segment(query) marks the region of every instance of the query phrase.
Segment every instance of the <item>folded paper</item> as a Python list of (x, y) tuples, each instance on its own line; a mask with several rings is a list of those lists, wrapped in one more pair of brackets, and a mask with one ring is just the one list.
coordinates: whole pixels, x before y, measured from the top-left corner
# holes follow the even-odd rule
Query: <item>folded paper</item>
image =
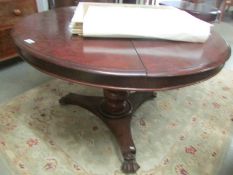
[(152, 6), (149, 8), (145, 8), (136, 5), (132, 6), (108, 5), (89, 5), (88, 8), (84, 8), (83, 3), (79, 8), (79, 5), (72, 20), (71, 25), (72, 33), (77, 33), (86, 37), (95, 37), (118, 38), (144, 38), (161, 39), (178, 41), (195, 42), (205, 42), (209, 37), (211, 28), (211, 24), (198, 19), (184, 11), (172, 7), (162, 6)]

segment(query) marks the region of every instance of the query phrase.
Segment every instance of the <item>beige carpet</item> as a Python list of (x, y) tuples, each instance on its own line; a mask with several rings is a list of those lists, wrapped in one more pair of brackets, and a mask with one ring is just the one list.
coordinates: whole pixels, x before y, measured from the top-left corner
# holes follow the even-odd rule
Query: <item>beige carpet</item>
[[(29, 175), (112, 175), (122, 174), (120, 170), (121, 162), (121, 157), (119, 153), (119, 148), (113, 136), (101, 121), (91, 113), (77, 106), (59, 106), (58, 99), (69, 92), (77, 92), (83, 94), (101, 95), (101, 91), (98, 89), (76, 85), (59, 80), (55, 80), (27, 92), (17, 97), (7, 104), (0, 106), (0, 147), (1, 151), (0, 155), (6, 159), (12, 169), (12, 174)], [(142, 175), (214, 175), (220, 166), (231, 137), (231, 133), (233, 126), (233, 72), (227, 71), (223, 71), (213, 78), (205, 82), (192, 86), (180, 89), (162, 92), (158, 92), (158, 97), (154, 100), (144, 103), (135, 114), (132, 123), (132, 127), (133, 135), (137, 149), (137, 160), (141, 167), (137, 174)]]

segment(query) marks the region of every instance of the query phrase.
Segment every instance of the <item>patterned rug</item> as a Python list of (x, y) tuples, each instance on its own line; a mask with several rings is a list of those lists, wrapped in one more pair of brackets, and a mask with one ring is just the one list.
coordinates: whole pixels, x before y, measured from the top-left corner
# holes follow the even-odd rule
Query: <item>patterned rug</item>
[[(91, 113), (77, 106), (62, 106), (58, 104), (58, 99), (69, 92), (77, 92), (81, 94), (96, 95), (102, 95), (102, 90), (69, 83), (59, 80), (53, 80), (53, 81), (31, 90), (17, 97), (7, 104), (0, 106), (0, 154), (8, 163), (14, 174), (27, 175), (115, 175), (123, 174), (120, 170), (121, 162), (120, 150), (113, 136), (106, 126), (96, 117)], [(133, 136), (137, 150), (137, 160), (141, 167), (137, 173), (139, 175), (213, 175), (217, 172), (226, 151), (229, 145), (233, 124), (233, 72), (224, 70), (220, 74), (209, 80), (199, 84), (175, 90), (159, 92), (156, 99), (146, 102), (138, 109), (133, 118), (132, 123), (132, 128)]]

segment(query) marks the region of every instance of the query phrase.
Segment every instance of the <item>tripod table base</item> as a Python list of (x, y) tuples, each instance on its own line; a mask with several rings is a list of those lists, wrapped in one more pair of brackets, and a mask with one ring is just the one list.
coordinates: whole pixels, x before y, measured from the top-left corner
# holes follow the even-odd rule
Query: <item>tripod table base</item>
[(130, 124), (132, 115), (141, 104), (147, 100), (152, 99), (157, 95), (153, 92), (134, 92), (132, 93), (128, 91), (124, 91), (110, 90), (104, 89), (104, 97), (92, 96), (87, 96), (75, 94), (71, 93), (61, 98), (59, 102), (63, 105), (77, 105), (86, 109), (93, 113), (98, 117), (104, 121), (104, 122), (109, 128), (115, 136), (120, 146), (122, 154), (124, 160), (121, 168), (124, 173), (135, 173), (140, 167), (136, 161), (136, 148), (133, 141), (131, 133)]

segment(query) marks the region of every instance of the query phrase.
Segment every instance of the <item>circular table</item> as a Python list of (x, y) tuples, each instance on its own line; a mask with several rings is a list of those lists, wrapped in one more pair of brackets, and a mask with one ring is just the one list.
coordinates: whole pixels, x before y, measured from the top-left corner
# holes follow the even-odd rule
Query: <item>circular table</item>
[(12, 34), (20, 55), (26, 61), (36, 68), (48, 74), (65, 80), (92, 86), (103, 88), (104, 97), (78, 95), (71, 93), (60, 99), (62, 105), (74, 104), (83, 107), (90, 111), (104, 121), (114, 134), (121, 148), (123, 159), (122, 168), (123, 172), (127, 173), (136, 172), (139, 167), (136, 161), (136, 151), (131, 134), (130, 127), (130, 123), (132, 115), (141, 104), (145, 101), (156, 97), (154, 91), (164, 90), (178, 88), (194, 84), (207, 79), (215, 75), (223, 68), (224, 64), (230, 55), (230, 48), (226, 43), (217, 33), (213, 31), (207, 42), (203, 44), (182, 42), (142, 39), (104, 39), (84, 38), (70, 34), (69, 24), (74, 12), (75, 7), (69, 7), (36, 14), (25, 18), (19, 23), (15, 27)]

